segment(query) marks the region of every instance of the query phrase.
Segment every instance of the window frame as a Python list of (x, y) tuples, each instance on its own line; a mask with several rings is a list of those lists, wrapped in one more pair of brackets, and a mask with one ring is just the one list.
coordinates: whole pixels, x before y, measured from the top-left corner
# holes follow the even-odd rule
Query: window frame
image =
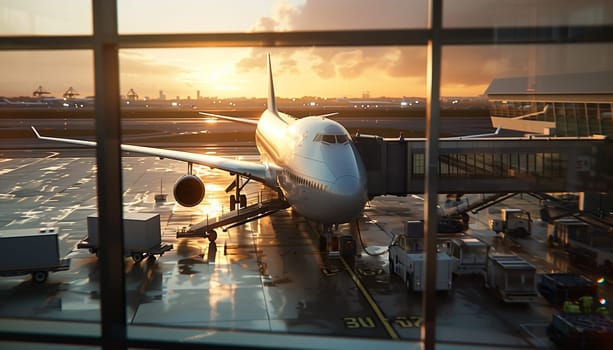
[[(118, 34), (116, 0), (93, 0), (94, 31), (91, 35), (48, 35), (0, 36), (0, 50), (8, 51), (27, 50), (94, 50), (94, 72), (96, 88), (96, 106), (98, 181), (99, 193), (107, 192), (97, 201), (103, 201), (108, 211), (100, 214), (101, 222), (121, 223), (121, 197), (108, 194), (121, 188), (121, 157), (117, 143), (111, 140), (120, 140), (119, 115), (119, 84), (118, 50), (141, 48), (236, 47), (287, 47), (422, 46), (435, 47), (428, 59), (430, 69), (428, 74), (429, 86), (440, 89), (440, 73), (441, 47), (456, 45), (487, 45), (613, 43), (613, 25), (575, 26), (569, 25), (525, 27), (475, 28), (442, 28), (442, 0), (429, 0), (429, 27), (424, 29), (372, 30), (338, 30), (275, 32), (229, 33), (149, 34)], [(101, 304), (101, 338), (91, 337), (46, 334), (34, 329), (27, 333), (13, 333), (0, 330), (0, 336), (5, 340), (69, 344), (100, 345), (104, 348), (161, 347), (190, 348), (188, 344), (174, 343), (170, 344), (151, 342), (146, 344), (128, 338), (125, 323), (117, 322), (117, 318), (107, 318), (114, 313), (122, 319), (125, 312), (125, 300), (102, 295)], [(108, 284), (112, 287), (123, 286), (126, 281), (121, 263), (107, 266), (101, 277), (101, 288)], [(428, 98), (425, 108), (435, 116), (432, 125), (437, 127), (440, 102), (438, 98)], [(122, 253), (117, 249), (108, 249), (101, 248), (101, 259), (111, 261)], [(424, 293), (424, 313), (429, 313), (435, 302), (428, 293)], [(435, 183), (426, 182), (426, 189), (437, 188), (436, 175), (426, 173)], [(433, 338), (429, 340), (427, 335), (422, 340), (427, 348), (433, 348)], [(424, 322), (426, 334), (431, 326), (429, 322)], [(428, 168), (430, 157), (426, 157), (424, 166)], [(123, 233), (117, 230), (120, 243)]]

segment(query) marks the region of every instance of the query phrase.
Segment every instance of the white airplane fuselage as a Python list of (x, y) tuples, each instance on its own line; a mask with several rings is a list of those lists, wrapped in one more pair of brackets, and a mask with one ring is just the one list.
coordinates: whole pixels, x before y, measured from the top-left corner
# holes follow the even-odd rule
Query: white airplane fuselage
[(359, 155), (346, 129), (335, 121), (319, 116), (296, 119), (281, 112), (273, 112), (266, 110), (261, 114), (256, 131), (256, 144), (261, 156), (261, 162), (274, 164), (276, 184), (292, 208), (301, 215), (323, 224), (335, 224), (348, 222), (357, 218), (362, 211), (367, 200), (366, 171)]

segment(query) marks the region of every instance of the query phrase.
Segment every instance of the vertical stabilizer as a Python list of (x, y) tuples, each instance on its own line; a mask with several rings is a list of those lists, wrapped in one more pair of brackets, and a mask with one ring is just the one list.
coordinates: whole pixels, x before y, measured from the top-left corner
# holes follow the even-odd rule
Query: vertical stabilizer
[(271, 112), (278, 114), (278, 111), (276, 106), (276, 102), (274, 88), (274, 87), (271, 64), (271, 58), (270, 53), (267, 54), (268, 80), (268, 98), (267, 109)]

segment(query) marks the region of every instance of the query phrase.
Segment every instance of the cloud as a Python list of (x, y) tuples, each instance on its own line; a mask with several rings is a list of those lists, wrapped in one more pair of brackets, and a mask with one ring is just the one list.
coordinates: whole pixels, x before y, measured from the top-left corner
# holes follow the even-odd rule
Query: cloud
[(446, 47), (443, 51), (442, 78), (442, 85), (464, 86), (468, 88), (472, 86), (487, 86), (495, 78), (522, 76), (544, 75), (601, 71), (613, 71), (613, 46), (605, 44), (576, 44), (574, 45), (522, 45)]
[(328, 30), (379, 29), (420, 28), (426, 27), (426, 1), (388, 0), (366, 0), (362, 1), (344, 0), (327, 1), (323, 0), (307, 0), (297, 13), (292, 13), (293, 17), (285, 19), (291, 21), (290, 30)]
[[(585, 45), (501, 45), (471, 47), (445, 47), (442, 60), (443, 84), (464, 90), (469, 94), (479, 93), (494, 79), (499, 77), (576, 72), (613, 69), (613, 49), (608, 45), (589, 45), (589, 55), (582, 49)], [(306, 0), (302, 6), (293, 6), (284, 2), (279, 5), (271, 17), (261, 18), (256, 30), (284, 30), (307, 31), (311, 30), (407, 28), (422, 28), (426, 26), (427, 11), (425, 2), (413, 2), (397, 0), (356, 2), (351, 0), (323, 1), (318, 0)], [(293, 67), (296, 71), (309, 68), (320, 78), (326, 80), (341, 78), (351, 81), (370, 75), (402, 78), (415, 77), (420, 82), (425, 82), (426, 66), (426, 47), (341, 47), (337, 48), (300, 48), (284, 51), (280, 54), (275, 53), (275, 59), (283, 60), (300, 56), (311, 64), (304, 67)], [(605, 23), (613, 19), (613, 6), (605, 1), (594, 1), (589, 7), (569, 0), (544, 0), (529, 6), (518, 6), (515, 1), (503, 0), (495, 6), (487, 6), (484, 0), (469, 0), (460, 2), (447, 1), (444, 8), (444, 26), (478, 26), (574, 24)], [(252, 57), (242, 60), (238, 66), (243, 70), (262, 69), (263, 65), (264, 49), (252, 49)], [(294, 59), (283, 66), (283, 70), (289, 70)]]

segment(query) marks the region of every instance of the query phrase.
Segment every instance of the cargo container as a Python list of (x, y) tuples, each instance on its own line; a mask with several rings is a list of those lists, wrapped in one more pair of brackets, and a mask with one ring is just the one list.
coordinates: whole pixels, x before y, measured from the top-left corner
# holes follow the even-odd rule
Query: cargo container
[(453, 272), (454, 275), (472, 274), (482, 274), (486, 267), (487, 257), (489, 248), (487, 244), (473, 237), (463, 237), (459, 238), (454, 238), (446, 243), (446, 251), (452, 260)]
[(594, 313), (557, 313), (552, 316), (552, 321), (547, 328), (547, 333), (551, 340), (559, 347), (563, 349), (582, 350), (610, 349), (613, 342), (613, 320), (607, 317)]
[(544, 274), (541, 280), (537, 285), (538, 292), (553, 305), (560, 306), (565, 301), (575, 301), (584, 296), (591, 296), (596, 298), (598, 293), (598, 288), (596, 283), (584, 276), (576, 274), (566, 273), (554, 273), (550, 274)]
[(492, 252), (488, 254), (488, 258), (484, 274), (485, 286), (494, 290), (500, 299), (506, 302), (530, 302), (535, 300), (538, 296), (536, 286), (536, 271), (535, 267), (519, 256), (502, 254)]
[(49, 272), (68, 270), (70, 266), (70, 259), (61, 259), (58, 238), (58, 228), (31, 228), (29, 229), (20, 229), (4, 230), (0, 231), (0, 276), (10, 276), (31, 274), (34, 282), (41, 283), (46, 281)]
[[(162, 244), (161, 239), (160, 216), (156, 213), (123, 213), (124, 233), (124, 255), (132, 257), (135, 262), (139, 262), (147, 256), (152, 257), (156, 255), (161, 255), (168, 250), (172, 249), (172, 245)], [(88, 236), (86, 240), (81, 242), (76, 246), (79, 248), (87, 248), (92, 253), (98, 253), (100, 233), (98, 231), (98, 217), (96, 213), (87, 217)]]

